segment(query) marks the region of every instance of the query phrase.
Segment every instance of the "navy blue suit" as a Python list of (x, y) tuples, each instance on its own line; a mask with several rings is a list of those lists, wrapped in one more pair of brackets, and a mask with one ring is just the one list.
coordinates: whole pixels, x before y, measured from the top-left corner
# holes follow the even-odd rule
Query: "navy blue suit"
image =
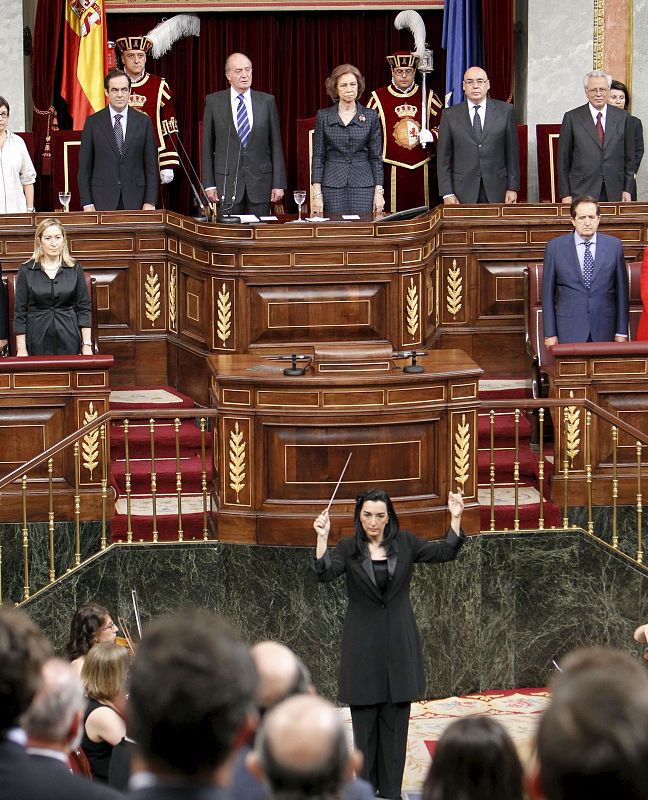
[(557, 336), (560, 343), (595, 341), (613, 341), (616, 334), (628, 334), (628, 274), (620, 240), (615, 237), (598, 233), (596, 239), (596, 251), (592, 281), (589, 289), (585, 286), (572, 232), (554, 239), (548, 243), (545, 252), (542, 281), (544, 337)]

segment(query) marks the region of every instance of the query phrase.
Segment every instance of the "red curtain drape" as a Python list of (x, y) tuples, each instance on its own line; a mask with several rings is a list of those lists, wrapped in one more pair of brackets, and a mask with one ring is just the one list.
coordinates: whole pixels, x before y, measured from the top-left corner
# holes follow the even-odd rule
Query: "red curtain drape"
[[(292, 191), (296, 186), (296, 147), (297, 119), (312, 116), (318, 108), (330, 104), (323, 83), (334, 66), (346, 62), (355, 63), (366, 78), (367, 88), (361, 102), (367, 102), (372, 89), (386, 84), (390, 78), (385, 56), (397, 49), (413, 49), (412, 34), (394, 29), (395, 12), (363, 12), (335, 13), (314, 11), (294, 14), (280, 13), (201, 14), (201, 37), (179, 40), (170, 52), (157, 61), (150, 59), (147, 65), (151, 72), (164, 76), (171, 86), (183, 143), (197, 169), (199, 149), (199, 122), (202, 118), (205, 94), (227, 88), (223, 62), (230, 52), (243, 51), (253, 62), (253, 88), (275, 94), (280, 115), (288, 178), (288, 198), (285, 211), (293, 211)], [(428, 83), (442, 98), (445, 55), (440, 46), (442, 21), (441, 12), (422, 13), (426, 25), (427, 41), (434, 52), (435, 70)], [(122, 35), (143, 35), (163, 18), (157, 15), (128, 13), (108, 15), (108, 37), (113, 40)], [(171, 186), (167, 199), (169, 207), (181, 210), (189, 209), (190, 191), (184, 175), (178, 175)]]
[(514, 0), (482, 0), (483, 18), (483, 32), (485, 65), (490, 82), (490, 93), (492, 97), (512, 103), (514, 86)]
[(63, 17), (64, 0), (50, 0), (37, 3), (33, 39), (32, 70), (32, 100), (34, 109), (32, 130), (34, 137), (35, 166), (38, 174), (35, 189), (35, 204), (37, 209), (52, 209), (52, 197), (51, 174), (47, 174), (49, 165), (43, 166), (43, 153), (47, 164), (46, 140), (48, 129), (52, 125), (53, 117), (49, 112), (52, 106), (52, 100), (55, 84), (55, 69), (57, 61), (61, 28)]

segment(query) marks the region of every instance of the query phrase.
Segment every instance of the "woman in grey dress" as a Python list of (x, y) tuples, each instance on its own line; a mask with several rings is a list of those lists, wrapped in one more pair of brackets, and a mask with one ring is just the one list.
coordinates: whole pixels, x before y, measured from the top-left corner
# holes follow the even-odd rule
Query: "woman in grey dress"
[(334, 69), (326, 83), (327, 92), (334, 101), (336, 105), (318, 111), (314, 135), (311, 174), (313, 192), (312, 215), (380, 213), (384, 210), (384, 200), (381, 126), (376, 112), (361, 105), (357, 100), (365, 88), (364, 79), (357, 68), (350, 64), (342, 64)]

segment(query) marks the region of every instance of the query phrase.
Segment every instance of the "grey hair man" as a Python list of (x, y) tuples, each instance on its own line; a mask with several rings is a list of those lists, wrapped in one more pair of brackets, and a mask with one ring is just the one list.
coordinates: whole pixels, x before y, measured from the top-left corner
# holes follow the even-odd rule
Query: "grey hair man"
[(349, 747), (340, 713), (328, 700), (315, 696), (302, 695), (289, 698), (276, 706), (265, 716), (257, 735), (254, 751), (248, 756), (248, 767), (268, 786), (272, 800), (308, 800), (313, 797), (322, 800), (332, 800), (339, 797), (344, 786), (361, 766), (361, 755)]

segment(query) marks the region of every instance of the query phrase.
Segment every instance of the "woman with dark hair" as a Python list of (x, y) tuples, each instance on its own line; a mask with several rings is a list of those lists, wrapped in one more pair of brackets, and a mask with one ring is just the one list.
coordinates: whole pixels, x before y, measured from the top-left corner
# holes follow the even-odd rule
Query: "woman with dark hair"
[(438, 742), (432, 763), (423, 787), (422, 800), (523, 800), (523, 771), (514, 744), (503, 726), (494, 719), (486, 716), (473, 716), (456, 720), (444, 732)]
[(426, 684), (420, 638), (410, 599), (410, 586), (414, 564), (451, 561), (455, 558), (465, 538), (460, 524), (464, 504), (462, 494), (450, 492), (448, 497), (451, 525), (444, 540), (424, 541), (410, 532), (400, 530), (398, 518), (387, 492), (373, 489), (357, 498), (355, 510), (355, 537), (342, 538), (331, 553), (328, 549), (330, 522), (327, 510), (323, 512), (314, 521), (317, 540), (314, 568), (319, 581), (326, 582), (346, 574), (348, 605), (343, 630), (339, 679), (339, 699), (350, 706), (355, 746), (365, 754), (361, 776), (372, 783), (379, 796), (385, 798), (400, 798), (406, 751), (411, 702), (424, 694)]
[(384, 200), (381, 126), (377, 113), (361, 105), (357, 100), (365, 88), (364, 78), (356, 67), (350, 64), (342, 64), (335, 68), (326, 82), (327, 92), (336, 105), (318, 111), (313, 139), (313, 150), (311, 168), (311, 179), (313, 192), (312, 211), (313, 215), (336, 214), (381, 213), (384, 208)]
[[(631, 200), (637, 200), (637, 195), (636, 176), (643, 156), (644, 150), (643, 127), (640, 119), (629, 114), (628, 123), (634, 144), (635, 157), (634, 162), (634, 171), (635, 179), (632, 186), (631, 195)], [(616, 80), (612, 80), (609, 96), (608, 104), (616, 106), (627, 111), (630, 105), (630, 97), (629, 92), (625, 84)]]
[(66, 655), (75, 669), (80, 675), (85, 657), (92, 647), (98, 643), (115, 643), (117, 627), (114, 623), (108, 610), (104, 607), (95, 603), (88, 603), (79, 607), (72, 618), (69, 638), (66, 648)]

